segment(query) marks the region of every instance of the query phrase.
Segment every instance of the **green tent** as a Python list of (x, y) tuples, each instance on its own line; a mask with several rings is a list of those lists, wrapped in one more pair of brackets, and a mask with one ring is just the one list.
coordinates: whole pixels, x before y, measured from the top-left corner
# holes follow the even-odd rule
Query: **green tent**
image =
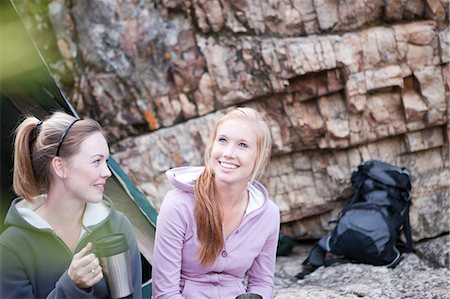
[[(0, 1), (0, 76), (1, 132), (1, 195), (0, 205), (2, 232), (4, 216), (14, 196), (12, 189), (12, 157), (13, 131), (20, 119), (27, 113), (42, 118), (54, 111), (61, 110), (74, 115), (79, 116), (68, 98), (57, 84), (39, 50), (26, 30), (12, 1)], [(151, 297), (151, 269), (157, 212), (143, 194), (137, 188), (115, 160), (111, 157), (110, 165), (113, 175), (107, 182), (105, 194), (112, 199), (117, 209), (123, 212), (133, 224), (143, 262), (143, 295), (146, 299)]]

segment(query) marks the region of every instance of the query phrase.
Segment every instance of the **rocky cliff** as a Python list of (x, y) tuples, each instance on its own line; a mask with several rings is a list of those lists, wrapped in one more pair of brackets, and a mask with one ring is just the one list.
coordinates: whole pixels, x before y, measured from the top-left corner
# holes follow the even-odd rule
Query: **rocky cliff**
[[(63, 59), (54, 61), (51, 66), (67, 83), (66, 88), (80, 113), (97, 119), (111, 131), (113, 156), (157, 209), (169, 187), (163, 173), (171, 167), (202, 164), (204, 145), (213, 124), (227, 109), (237, 105), (247, 105), (266, 112), (275, 142), (271, 163), (263, 180), (281, 211), (283, 233), (299, 239), (318, 238), (330, 229), (329, 223), (350, 194), (350, 174), (363, 160), (376, 159), (410, 168), (413, 176), (411, 219), (414, 240), (430, 239), (449, 232), (448, 216), (450, 211), (449, 126), (449, 0), (332, 0), (239, 0), (86, 1), (22, 1), (20, 8), (30, 14), (29, 22), (35, 32), (54, 28), (56, 45)], [(46, 4), (43, 11), (29, 13), (36, 3)], [(49, 16), (49, 22), (43, 21), (42, 15)]]

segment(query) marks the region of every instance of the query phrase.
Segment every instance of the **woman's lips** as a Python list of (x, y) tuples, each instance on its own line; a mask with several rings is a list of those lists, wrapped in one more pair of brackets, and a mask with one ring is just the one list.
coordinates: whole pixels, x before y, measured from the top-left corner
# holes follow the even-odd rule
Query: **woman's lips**
[(221, 161), (219, 161), (219, 163), (221, 166), (222, 167), (228, 169), (234, 169), (238, 168), (238, 165), (225, 162)]
[(94, 186), (98, 191), (103, 192), (104, 192), (104, 184), (95, 184)]

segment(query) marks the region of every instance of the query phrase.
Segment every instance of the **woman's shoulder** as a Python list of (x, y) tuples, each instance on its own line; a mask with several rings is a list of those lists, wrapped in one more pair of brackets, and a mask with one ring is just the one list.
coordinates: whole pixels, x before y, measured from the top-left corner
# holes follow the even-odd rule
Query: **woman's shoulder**
[(128, 217), (121, 211), (115, 209), (111, 211), (109, 216), (110, 220), (115, 221), (129, 221)]
[(279, 213), (280, 211), (279, 207), (278, 206), (272, 199), (268, 198), (267, 201), (267, 207), (271, 212), (275, 213)]
[(112, 210), (107, 219), (107, 221), (103, 223), (100, 227), (107, 226), (111, 227), (114, 231), (118, 231), (127, 230), (132, 226), (131, 222), (128, 218), (123, 212), (116, 210)]
[(258, 181), (253, 181), (251, 185), (249, 187), (250, 192), (254, 194), (257, 199), (258, 197), (260, 201), (264, 202), (265, 209), (272, 213), (279, 213), (279, 208), (277, 204), (271, 199), (266, 188), (263, 184)]
[(175, 188), (167, 192), (167, 193), (162, 202), (160, 209), (160, 213), (166, 211), (178, 211), (180, 212), (193, 210), (194, 206), (194, 193), (188, 192)]
[(159, 226), (163, 223), (176, 223), (180, 224), (183, 223), (184, 225), (191, 224), (195, 222), (194, 217), (194, 211), (195, 207), (193, 196), (193, 194), (178, 189), (174, 189), (169, 191), (166, 195), (160, 207), (158, 215), (157, 222)]
[(271, 199), (267, 198), (264, 207), (264, 218), (271, 222), (278, 223), (280, 222), (280, 212), (279, 208)]
[(3, 232), (0, 235), (0, 244), (4, 245), (7, 244), (13, 244), (17, 242), (23, 237), (23, 235), (27, 234), (27, 232), (20, 228), (14, 226), (10, 226), (6, 228), (5, 228)]

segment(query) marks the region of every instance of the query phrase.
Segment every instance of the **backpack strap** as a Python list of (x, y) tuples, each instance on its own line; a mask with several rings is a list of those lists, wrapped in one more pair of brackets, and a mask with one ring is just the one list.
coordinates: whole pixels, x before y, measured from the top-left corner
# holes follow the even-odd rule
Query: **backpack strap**
[(326, 267), (338, 264), (353, 263), (358, 263), (354, 261), (349, 259), (344, 258), (340, 258), (334, 257), (336, 258), (329, 258), (325, 260), (324, 266)]
[(409, 212), (409, 208), (410, 204), (409, 203), (404, 214), (404, 226), (403, 231), (406, 241), (405, 248), (401, 251), (404, 252), (409, 253), (414, 252), (412, 238), (411, 229)]
[(317, 267), (310, 265), (304, 265), (303, 270), (304, 271), (300, 272), (294, 276), (298, 279), (303, 279), (308, 275), (316, 270), (319, 267)]
[(306, 276), (313, 272), (318, 268), (323, 265), (324, 265), (326, 252), (324, 249), (323, 250), (317, 241), (310, 251), (308, 257), (304, 260), (302, 264), (303, 266), (303, 271), (298, 273), (295, 277), (298, 279), (302, 279)]
[(351, 176), (351, 183), (353, 192), (349, 201), (346, 205), (346, 207), (347, 207), (356, 202), (359, 201), (361, 193), (361, 188), (366, 178), (366, 173), (362, 171), (362, 170), (361, 166), (359, 166), (357, 171), (354, 171)]
[(313, 272), (320, 267), (323, 266), (327, 267), (333, 265), (337, 264), (352, 263), (356, 262), (351, 260), (343, 257), (341, 259), (340, 257), (326, 258), (327, 250), (322, 248), (324, 246), (328, 246), (324, 244), (329, 240), (330, 236), (326, 236), (319, 240), (313, 247), (310, 251), (308, 256), (302, 263), (303, 267), (303, 271), (294, 276), (298, 279), (304, 279), (308, 275)]
[(322, 249), (318, 242), (317, 242), (310, 251), (308, 257), (304, 260), (302, 264), (305, 265), (311, 265), (317, 267), (317, 268), (323, 265), (324, 265), (324, 263), (326, 252), (324, 249)]

